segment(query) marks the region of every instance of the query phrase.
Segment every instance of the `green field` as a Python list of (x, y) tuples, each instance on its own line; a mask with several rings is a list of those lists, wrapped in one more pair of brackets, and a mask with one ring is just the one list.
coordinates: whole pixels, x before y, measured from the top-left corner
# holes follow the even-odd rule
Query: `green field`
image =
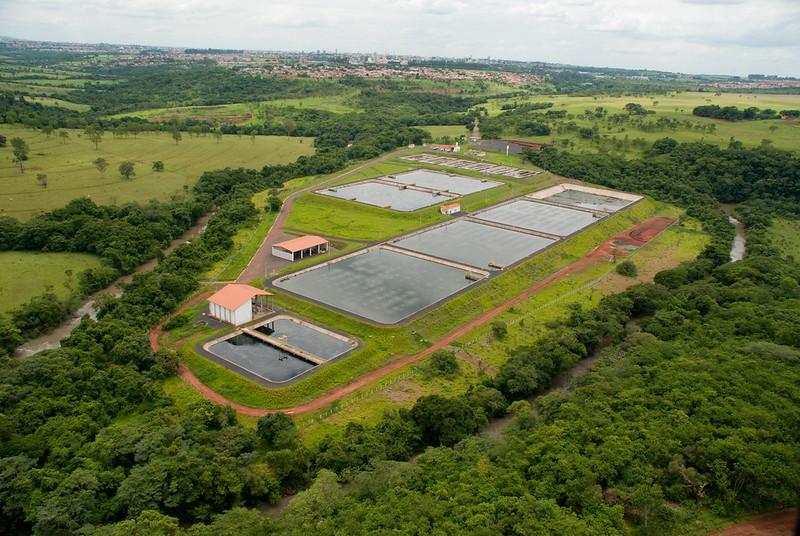
[[(0, 313), (5, 313), (24, 303), (45, 291), (46, 287), (52, 287), (54, 293), (61, 299), (66, 299), (71, 294), (68, 286), (77, 287), (77, 275), (83, 270), (100, 266), (102, 260), (94, 255), (74, 253), (7, 252), (0, 252)], [(66, 274), (66, 270), (72, 270), (71, 281)]]
[[(727, 106), (771, 108), (779, 111), (785, 109), (800, 109), (800, 95), (746, 94), (724, 93), (717, 95), (712, 93), (684, 92), (665, 95), (609, 97), (538, 96), (526, 98), (490, 100), (486, 106), (491, 116), (501, 113), (502, 104), (533, 102), (554, 102), (553, 111), (564, 110), (576, 116), (573, 120), (580, 127), (592, 127), (593, 122), (578, 116), (588, 110), (603, 107), (611, 115), (623, 112), (624, 105), (631, 102), (640, 104), (649, 110), (654, 110), (657, 114), (645, 116), (651, 121), (664, 117), (701, 124), (715, 124), (717, 129), (714, 134), (705, 134), (701, 131), (684, 128), (647, 132), (627, 126), (601, 126), (599, 135), (620, 138), (641, 138), (651, 141), (668, 136), (683, 142), (698, 141), (727, 145), (731, 136), (750, 146), (762, 144), (762, 140), (770, 140), (775, 147), (796, 150), (800, 148), (800, 124), (792, 124), (779, 120), (744, 121), (732, 122), (693, 116), (691, 111), (697, 106), (711, 104)], [(575, 132), (558, 134), (554, 128), (550, 136), (521, 136), (509, 131), (503, 134), (508, 137), (541, 142), (567, 139), (572, 141), (579, 150), (592, 150), (593, 146), (588, 142), (579, 138)], [(569, 121), (560, 118), (559, 122)], [(769, 129), (774, 126), (774, 133)]]
[(463, 125), (430, 125), (428, 126), (419, 127), (430, 133), (434, 140), (439, 140), (446, 136), (455, 139), (462, 135), (468, 136), (469, 132)]
[(785, 255), (794, 257), (796, 259), (800, 259), (800, 220), (794, 219), (778, 218), (774, 219), (767, 232), (772, 244), (777, 248)]
[(342, 95), (280, 99), (264, 101), (257, 103), (238, 103), (210, 106), (189, 106), (169, 108), (158, 108), (122, 113), (111, 116), (112, 118), (129, 117), (135, 117), (144, 118), (154, 122), (165, 122), (172, 119), (183, 120), (191, 119), (224, 122), (242, 124), (253, 124), (259, 121), (255, 118), (257, 105), (264, 105), (268, 107), (281, 108), (289, 107), (322, 110), (337, 113), (346, 113), (360, 110), (349, 103), (352, 98), (352, 94)]
[[(0, 132), (9, 138), (21, 137), (30, 145), (25, 174), (21, 174), (12, 160), (11, 147), (0, 148), (0, 213), (25, 220), (38, 213), (63, 206), (72, 199), (86, 196), (101, 204), (158, 199), (164, 200), (191, 187), (203, 172), (226, 167), (243, 167), (259, 169), (266, 164), (286, 163), (313, 152), (313, 139), (275, 136), (225, 136), (218, 142), (211, 136), (192, 137), (186, 134), (177, 146), (167, 133), (142, 133), (135, 137), (117, 138), (106, 132), (98, 149), (78, 131), (69, 131), (69, 140), (63, 144), (56, 132), (49, 137), (37, 130), (2, 124)], [(130, 181), (120, 178), (117, 168), (125, 159), (136, 162), (136, 176)], [(108, 160), (108, 169), (102, 174), (91, 164), (98, 156)], [(157, 174), (150, 167), (154, 160), (164, 161), (165, 171)], [(47, 174), (48, 185), (45, 189), (37, 183), (36, 174)]]

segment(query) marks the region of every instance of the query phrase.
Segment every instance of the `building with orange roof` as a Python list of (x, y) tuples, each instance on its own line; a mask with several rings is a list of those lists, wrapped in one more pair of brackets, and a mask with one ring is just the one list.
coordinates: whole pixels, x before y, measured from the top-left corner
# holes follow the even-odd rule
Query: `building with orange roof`
[(459, 202), (451, 202), (453, 203), (448, 203), (440, 206), (440, 212), (445, 215), (453, 215), (461, 212), (461, 206)]
[(218, 320), (235, 325), (240, 325), (250, 321), (259, 314), (270, 310), (266, 298), (273, 295), (270, 292), (244, 284), (228, 284), (208, 298), (209, 306), (209, 316)]
[(328, 240), (318, 236), (310, 235), (304, 236), (277, 243), (272, 246), (272, 255), (284, 259), (291, 261), (299, 260), (310, 256), (327, 252), (329, 248), (329, 244)]

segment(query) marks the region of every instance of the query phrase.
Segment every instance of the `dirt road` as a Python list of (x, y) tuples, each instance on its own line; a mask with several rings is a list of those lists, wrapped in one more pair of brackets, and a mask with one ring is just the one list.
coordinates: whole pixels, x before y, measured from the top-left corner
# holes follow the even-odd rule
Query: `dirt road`
[[(626, 253), (625, 245), (640, 247), (650, 241), (662, 231), (674, 223), (674, 219), (663, 217), (656, 217), (635, 225), (624, 232), (608, 239), (582, 258), (536, 283), (521, 293), (454, 330), (428, 348), (414, 355), (400, 357), (388, 365), (360, 377), (351, 383), (328, 392), (311, 402), (298, 406), (280, 409), (254, 408), (239, 404), (228, 399), (206, 386), (187, 368), (182, 366), (179, 371), (181, 377), (211, 401), (229, 406), (241, 414), (258, 417), (279, 411), (292, 415), (298, 415), (318, 410), (377, 380), (429, 355), (433, 352), (443, 348), (480, 326), (489, 322), (504, 311), (553, 283), (583, 269), (598, 259), (611, 260)], [(158, 346), (156, 330), (160, 333), (160, 326), (151, 333), (151, 344), (155, 350)]]
[(246, 283), (269, 274), (275, 268), (286, 265), (285, 261), (276, 260), (276, 262), (272, 263), (271, 249), (273, 245), (284, 239), (284, 224), (297, 197), (310, 191), (317, 190), (343, 178), (347, 177), (392, 158), (402, 151), (395, 151), (369, 161), (353, 169), (319, 183), (314, 184), (291, 194), (284, 200), (280, 211), (259, 248), (249, 263), (238, 277), (236, 282)]
[(779, 511), (770, 513), (755, 517), (713, 533), (709, 536), (790, 536), (796, 534), (796, 526), (798, 522), (798, 513), (797, 509), (786, 509)]

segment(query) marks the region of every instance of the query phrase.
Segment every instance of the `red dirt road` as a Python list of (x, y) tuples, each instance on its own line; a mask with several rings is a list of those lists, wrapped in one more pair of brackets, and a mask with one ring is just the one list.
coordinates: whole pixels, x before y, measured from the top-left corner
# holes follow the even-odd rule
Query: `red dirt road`
[(790, 536), (795, 534), (796, 526), (798, 519), (798, 511), (795, 509), (787, 509), (755, 517), (724, 529), (710, 534), (710, 536)]
[[(311, 402), (290, 408), (274, 409), (248, 407), (229, 400), (202, 383), (188, 368), (180, 366), (179, 375), (208, 399), (216, 403), (226, 405), (243, 415), (259, 417), (280, 411), (292, 415), (298, 415), (318, 410), (391, 373), (429, 355), (435, 351), (443, 348), (480, 326), (488, 322), (511, 307), (553, 283), (583, 269), (599, 258), (609, 260), (626, 254), (625, 245), (642, 246), (675, 222), (673, 218), (655, 217), (634, 226), (622, 233), (606, 240), (585, 256), (572, 264), (565, 267), (533, 285), (521, 293), (498, 306), (485, 312), (478, 317), (454, 330), (428, 348), (416, 354), (402, 357), (383, 367), (360, 377), (351, 383), (328, 392)], [(155, 351), (158, 347), (157, 337), (162, 327), (158, 326), (150, 334), (151, 345)], [(204, 297), (198, 296), (185, 305), (181, 309), (191, 306)]]

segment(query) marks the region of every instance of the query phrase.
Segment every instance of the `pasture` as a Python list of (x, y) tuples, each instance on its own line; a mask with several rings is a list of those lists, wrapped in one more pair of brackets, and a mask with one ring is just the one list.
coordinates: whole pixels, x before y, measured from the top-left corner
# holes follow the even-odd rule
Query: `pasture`
[[(265, 165), (293, 162), (299, 156), (313, 154), (313, 139), (272, 136), (255, 137), (228, 135), (218, 141), (212, 136), (191, 137), (186, 132), (178, 145), (167, 133), (142, 133), (135, 137), (115, 138), (108, 132), (97, 149), (80, 131), (67, 131), (70, 137), (64, 142), (56, 132), (48, 136), (38, 130), (2, 125), (0, 132), (8, 138), (21, 137), (30, 145), (29, 159), (25, 164), (25, 173), (21, 174), (12, 159), (11, 147), (0, 148), (0, 213), (25, 220), (40, 212), (60, 207), (76, 197), (89, 197), (99, 204), (165, 199), (188, 190), (204, 171), (230, 167), (260, 168)], [(119, 163), (128, 160), (135, 162), (135, 177), (130, 180), (122, 179), (118, 172)], [(100, 157), (108, 161), (108, 168), (101, 174), (91, 162)], [(152, 171), (152, 161), (164, 162), (164, 172)], [(47, 187), (42, 187), (37, 180), (37, 174), (47, 174)]]
[(280, 99), (263, 101), (256, 103), (237, 103), (209, 106), (189, 106), (166, 108), (159, 108), (114, 114), (111, 118), (130, 117), (137, 117), (146, 119), (153, 122), (167, 122), (173, 119), (180, 120), (186, 120), (190, 119), (239, 124), (255, 124), (264, 122), (257, 118), (259, 105), (269, 108), (289, 108), (310, 109), (328, 111), (335, 113), (346, 113), (360, 110), (350, 104), (352, 94), (339, 95)]
[[(61, 300), (68, 298), (71, 292), (70, 287), (77, 288), (77, 276), (83, 270), (100, 266), (102, 260), (94, 255), (74, 253), (50, 253), (8, 251), (0, 253), (0, 309), (0, 313), (6, 313), (45, 291), (49, 286)], [(67, 275), (67, 269), (72, 271), (72, 277)]]
[[(785, 109), (800, 109), (800, 95), (754, 94), (682, 92), (663, 95), (610, 97), (604, 96), (575, 97), (571, 96), (533, 96), (525, 98), (497, 99), (491, 100), (485, 105), (491, 117), (501, 113), (501, 105), (513, 103), (554, 102), (553, 111), (563, 110), (575, 116), (574, 121), (579, 127), (590, 127), (595, 123), (600, 127), (599, 135), (625, 139), (642, 138), (651, 142), (657, 139), (669, 136), (683, 142), (703, 141), (726, 146), (732, 137), (750, 146), (760, 145), (763, 140), (769, 140), (775, 147), (793, 150), (800, 148), (800, 124), (774, 120), (746, 121), (732, 122), (694, 116), (691, 111), (697, 106), (711, 104), (727, 106), (771, 108), (779, 111)], [(624, 125), (611, 126), (584, 118), (582, 114), (587, 110), (594, 110), (598, 107), (606, 108), (608, 115), (623, 113), (625, 104), (633, 102), (657, 113), (645, 116), (649, 122), (662, 117), (704, 125), (715, 124), (716, 132), (712, 134), (683, 127), (647, 132)], [(572, 141), (579, 150), (591, 150), (591, 144), (573, 132), (558, 133), (554, 127), (553, 132), (546, 136), (521, 136), (509, 131), (504, 133), (505, 137), (547, 143), (555, 139)], [(561, 119), (557, 122), (564, 122), (570, 119)]]

